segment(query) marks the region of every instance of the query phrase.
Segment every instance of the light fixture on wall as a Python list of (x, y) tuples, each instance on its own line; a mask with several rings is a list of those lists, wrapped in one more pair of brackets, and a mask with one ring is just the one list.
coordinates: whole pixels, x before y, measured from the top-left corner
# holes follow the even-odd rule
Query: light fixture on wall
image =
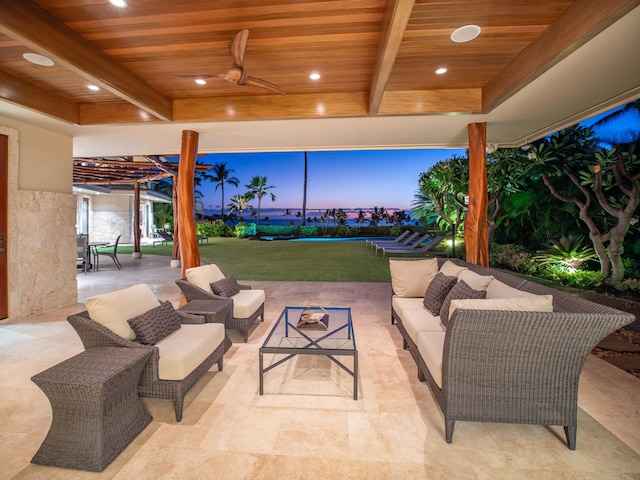
[(489, 154), (493, 153), (498, 149), (498, 145), (493, 143), (490, 143), (486, 145), (486, 153)]

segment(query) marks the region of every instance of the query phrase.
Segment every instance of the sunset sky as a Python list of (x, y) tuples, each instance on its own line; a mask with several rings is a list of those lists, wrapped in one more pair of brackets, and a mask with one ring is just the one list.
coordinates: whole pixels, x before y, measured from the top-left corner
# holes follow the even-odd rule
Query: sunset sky
[[(414, 150), (350, 151), (308, 152), (308, 174), (307, 209), (347, 208), (352, 209), (370, 209), (374, 206), (383, 207), (389, 210), (402, 209), (408, 210), (416, 193), (418, 177), (435, 163), (454, 154), (465, 155), (465, 149), (423, 149)], [(225, 204), (236, 194), (243, 194), (247, 191), (246, 186), (255, 175), (266, 176), (269, 184), (276, 188), (269, 190), (277, 196), (275, 203), (264, 197), (262, 207), (298, 210), (302, 209), (304, 152), (288, 152), (284, 153), (208, 154), (199, 158), (198, 162), (212, 164), (226, 162), (227, 166), (240, 181), (239, 188), (228, 185), (225, 189)], [(640, 119), (638, 115), (630, 114), (613, 126), (598, 130), (597, 134), (605, 136), (611, 132), (620, 132), (630, 129), (640, 130)], [(203, 201), (205, 209), (219, 210), (221, 199), (220, 191), (214, 191), (215, 186), (206, 181), (199, 189), (204, 195)], [(586, 125), (592, 124), (605, 113), (581, 124)]]

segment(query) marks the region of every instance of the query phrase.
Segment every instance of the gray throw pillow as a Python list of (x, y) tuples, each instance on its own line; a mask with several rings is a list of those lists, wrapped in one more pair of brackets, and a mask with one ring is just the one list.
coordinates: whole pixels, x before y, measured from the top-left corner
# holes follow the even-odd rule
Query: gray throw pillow
[(440, 320), (445, 327), (449, 328), (449, 313), (451, 301), (454, 299), (482, 299), (486, 298), (486, 291), (473, 290), (468, 284), (461, 280), (455, 284), (446, 297), (440, 309)]
[(127, 321), (136, 335), (137, 340), (141, 343), (147, 345), (154, 345), (181, 327), (180, 319), (178, 315), (170, 301), (165, 301), (158, 306), (142, 314), (127, 320)]
[(212, 291), (215, 295), (226, 297), (231, 297), (239, 293), (240, 289), (238, 284), (236, 280), (233, 275), (229, 275), (229, 276), (217, 281), (210, 284)]
[(439, 315), (442, 304), (449, 292), (457, 282), (457, 277), (447, 276), (439, 272), (433, 279), (427, 288), (424, 298), (423, 303), (426, 309), (430, 311), (434, 315)]

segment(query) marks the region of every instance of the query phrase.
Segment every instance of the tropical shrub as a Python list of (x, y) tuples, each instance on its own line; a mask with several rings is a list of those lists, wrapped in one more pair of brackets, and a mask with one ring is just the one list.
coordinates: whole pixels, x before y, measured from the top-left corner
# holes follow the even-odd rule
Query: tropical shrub
[(200, 223), (196, 225), (196, 230), (197, 234), (201, 236), (212, 237), (230, 237), (234, 235), (233, 229), (220, 221), (217, 221), (212, 223)]
[(489, 253), (489, 262), (491, 266), (529, 274), (535, 272), (536, 268), (536, 264), (531, 254), (525, 250), (522, 246), (514, 244), (502, 244), (492, 243)]
[(357, 227), (344, 226), (340, 226), (335, 228), (335, 230), (334, 235), (340, 237), (351, 237), (358, 236), (361, 230)]
[(255, 236), (257, 234), (256, 229), (256, 224), (252, 223), (246, 224), (248, 223), (240, 222), (235, 227), (235, 233), (234, 231), (235, 236), (239, 238), (243, 238), (251, 236)]
[(297, 226), (293, 225), (284, 226), (270, 225), (260, 225), (256, 227), (257, 233), (261, 235), (288, 236), (298, 235), (299, 230)]
[(558, 283), (564, 285), (584, 289), (594, 290), (603, 285), (606, 275), (598, 271), (590, 271), (577, 269), (575, 270), (569, 270), (564, 265), (557, 264), (549, 264), (539, 269), (538, 276)]
[(557, 241), (551, 240), (545, 245), (546, 249), (538, 251), (535, 260), (538, 261), (539, 265), (560, 264), (570, 269), (577, 269), (585, 262), (597, 258), (597, 256), (592, 248), (581, 245), (583, 241), (583, 236), (576, 236), (570, 235), (567, 237), (562, 237)]
[(302, 225), (304, 226), (300, 226), (300, 235), (305, 236), (319, 236), (320, 234), (320, 228), (316, 226), (312, 226)]

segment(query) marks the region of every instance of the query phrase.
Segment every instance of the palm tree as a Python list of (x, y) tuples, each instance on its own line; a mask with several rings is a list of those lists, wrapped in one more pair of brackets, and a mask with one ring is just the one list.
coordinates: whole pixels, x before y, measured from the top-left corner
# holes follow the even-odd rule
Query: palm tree
[(237, 194), (231, 198), (231, 202), (228, 206), (229, 208), (228, 212), (230, 215), (234, 212), (237, 212), (241, 223), (243, 221), (242, 214), (243, 210), (251, 210), (252, 208), (249, 204), (250, 199), (247, 196), (247, 194), (243, 195)]
[(275, 188), (275, 186), (267, 185), (267, 176), (254, 176), (251, 180), (250, 184), (245, 186), (250, 190), (246, 195), (250, 195), (249, 199), (258, 198), (258, 203), (256, 225), (259, 225), (261, 206), (261, 202), (263, 197), (268, 194), (270, 195), (272, 201), (275, 201), (276, 197), (273, 193), (266, 191), (270, 189)]
[(307, 153), (305, 150), (304, 155), (304, 169), (303, 192), (303, 201), (301, 217), (303, 218), (302, 225), (306, 225), (304, 220), (306, 216), (307, 193), (307, 179), (308, 173), (307, 164), (308, 166), (307, 157)]
[(224, 223), (225, 219), (224, 208), (225, 193), (224, 192), (225, 184), (232, 185), (237, 187), (239, 184), (239, 178), (230, 175), (236, 171), (233, 169), (227, 169), (227, 162), (217, 162), (212, 168), (213, 174), (203, 174), (203, 177), (207, 180), (215, 184), (215, 190), (221, 189), (221, 218)]
[(365, 222), (366, 224), (366, 217), (365, 213), (361, 208), (358, 212), (357, 218), (356, 219), (356, 223), (363, 225)]

